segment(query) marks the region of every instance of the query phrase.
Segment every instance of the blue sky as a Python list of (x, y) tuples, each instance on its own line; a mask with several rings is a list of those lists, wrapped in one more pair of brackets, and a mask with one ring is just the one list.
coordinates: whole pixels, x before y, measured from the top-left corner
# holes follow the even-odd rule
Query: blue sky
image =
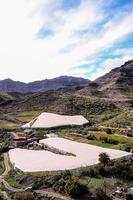
[(48, 78), (52, 78), (62, 75), (68, 75), (88, 78), (92, 80), (108, 72), (112, 69), (119, 66), (128, 60), (133, 59), (133, 0), (62, 0), (18, 0), (5, 0), (0, 2), (0, 69), (1, 67), (0, 79), (9, 78), (26, 82)]

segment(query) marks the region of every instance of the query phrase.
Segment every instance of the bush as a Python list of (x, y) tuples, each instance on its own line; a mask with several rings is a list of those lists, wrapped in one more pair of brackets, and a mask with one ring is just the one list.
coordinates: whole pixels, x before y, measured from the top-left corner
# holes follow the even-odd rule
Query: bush
[(112, 172), (116, 178), (117, 177), (120, 178), (124, 180), (132, 180), (133, 178), (133, 168), (132, 161), (130, 162), (131, 161), (127, 161), (123, 159), (124, 160), (119, 160), (115, 162), (113, 167), (112, 168)]
[(32, 189), (35, 190), (39, 188), (39, 187), (43, 185), (43, 181), (39, 180), (38, 182), (38, 180), (34, 182), (32, 186)]
[(63, 179), (63, 177), (57, 181), (55, 183), (53, 186), (53, 188), (54, 190), (59, 192), (61, 193), (65, 193), (70, 196), (72, 197), (76, 197), (75, 198), (79, 196), (81, 196), (85, 194), (88, 194), (89, 193), (87, 185), (85, 184), (80, 183), (79, 179), (77, 177), (71, 176), (69, 178), (67, 177), (68, 178), (64, 177)]
[(69, 170), (65, 170), (61, 176), (62, 178), (66, 180), (67, 179), (71, 177), (71, 172)]
[(82, 194), (86, 194), (89, 193), (87, 185), (79, 182), (79, 179), (75, 177), (72, 177), (72, 178), (68, 180), (65, 186), (65, 190), (68, 195), (70, 195), (70, 196), (75, 198), (84, 195)]
[(95, 177), (97, 176), (97, 172), (95, 168), (91, 168), (91, 167), (87, 169), (86, 168), (82, 169), (81, 174), (82, 175), (84, 176)]
[(4, 146), (0, 148), (0, 154), (5, 153), (9, 151), (9, 147), (8, 146)]
[(87, 134), (87, 139), (90, 140), (96, 140), (96, 136), (95, 135), (89, 134), (88, 136)]
[(53, 186), (53, 188), (56, 192), (57, 191), (61, 193), (65, 193), (65, 189), (66, 181), (62, 178), (56, 182), (55, 183)]
[(103, 176), (106, 176), (107, 174), (107, 173), (104, 166), (100, 164), (97, 166), (98, 175), (99, 174)]
[(122, 150), (129, 152), (131, 152), (129, 151), (133, 148), (133, 144), (125, 144)]
[(112, 130), (109, 128), (107, 128), (106, 131), (107, 134), (112, 134)]
[(111, 144), (115, 144), (114, 145), (119, 143), (120, 142), (112, 138), (109, 138), (105, 136), (101, 136), (99, 139), (100, 141)]

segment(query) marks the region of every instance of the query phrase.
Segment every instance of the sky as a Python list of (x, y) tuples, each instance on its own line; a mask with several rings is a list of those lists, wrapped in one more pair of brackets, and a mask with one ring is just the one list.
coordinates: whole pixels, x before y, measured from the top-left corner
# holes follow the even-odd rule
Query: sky
[(52, 0), (1, 0), (0, 3), (0, 80), (8, 78), (15, 80), (26, 82), (30, 82), (36, 80), (40, 80), (48, 78), (52, 78), (63, 75), (82, 77), (94, 80), (98, 77), (103, 75), (112, 69), (121, 65), (126, 61), (133, 59), (133, 0)]

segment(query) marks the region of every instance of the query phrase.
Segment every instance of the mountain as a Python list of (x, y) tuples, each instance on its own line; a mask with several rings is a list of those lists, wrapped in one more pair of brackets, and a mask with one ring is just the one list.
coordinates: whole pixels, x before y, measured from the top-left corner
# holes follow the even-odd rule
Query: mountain
[(112, 98), (115, 96), (117, 96), (116, 97), (121, 95), (121, 97), (127, 96), (128, 97), (133, 97), (133, 60), (127, 62), (120, 67), (113, 69), (113, 70), (102, 77), (98, 78), (96, 81), (97, 84), (99, 84), (99, 90), (102, 91), (106, 92), (107, 95)]
[(14, 81), (10, 79), (1, 80), (0, 83), (0, 91), (3, 92), (18, 92), (22, 93), (33, 92), (42, 92), (50, 90), (56, 90), (62, 88), (70, 88), (83, 87), (88, 85), (90, 81), (87, 79), (75, 77), (69, 76), (61, 76), (56, 78), (50, 79), (46, 79), (44, 80), (27, 83), (20, 82), (18, 81)]
[(94, 96), (108, 98), (112, 99), (121, 100), (132, 99), (133, 97), (133, 60), (127, 62), (120, 67), (116, 68), (112, 70), (108, 73), (92, 82), (86, 87), (78, 91), (79, 94), (82, 95)]
[[(49, 112), (69, 115), (80, 114), (87, 118), (90, 123), (97, 126), (118, 127), (124, 128), (129, 127), (133, 127), (132, 120), (133, 122), (133, 110), (132, 112), (133, 104), (133, 61), (129, 61), (120, 67), (112, 70), (108, 73), (92, 82), (83, 79), (70, 77), (61, 77), (49, 80), (39, 81), (27, 84), (24, 84), (25, 88), (21, 88), (21, 93), (13, 92), (0, 92), (0, 127), (6, 127), (10, 128), (22, 125), (30, 121), (36, 117), (43, 112)], [(4, 88), (6, 90), (10, 88), (15, 91), (20, 91), (21, 82), (15, 82), (9, 79), (3, 81), (9, 84)], [(26, 93), (27, 90), (28, 92), (30, 87), (30, 92)], [(82, 85), (84, 81), (85, 86)], [(43, 91), (47, 89), (49, 91)]]
[(94, 124), (101, 123), (103, 120), (103, 118), (108, 119), (108, 117), (112, 117), (122, 111), (114, 104), (115, 103), (110, 101), (97, 98), (97, 99), (90, 98), (82, 96), (77, 96), (74, 92), (74, 91), (67, 92), (60, 90), (55, 91), (51, 90), (50, 92), (50, 90), (45, 92), (27, 93), (23, 93), (19, 94), (15, 93), (9, 93), (2, 95), (1, 94), (2, 101), (0, 104), (0, 127), (13, 127), (17, 125), (20, 126), (30, 121), (36, 117), (41, 113), (44, 112), (48, 112), (61, 114), (72, 115), (82, 115), (88, 119), (91, 124), (91, 122)]

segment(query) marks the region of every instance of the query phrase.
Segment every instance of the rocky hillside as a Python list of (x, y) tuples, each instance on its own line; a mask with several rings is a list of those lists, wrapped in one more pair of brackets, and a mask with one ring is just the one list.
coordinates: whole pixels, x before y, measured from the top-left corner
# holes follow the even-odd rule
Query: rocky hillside
[(22, 93), (33, 92), (42, 92), (50, 90), (56, 90), (62, 88), (70, 88), (83, 87), (88, 85), (90, 81), (87, 79), (75, 77), (67, 76), (62, 76), (52, 79), (46, 79), (44, 80), (27, 83), (20, 82), (18, 81), (14, 81), (10, 79), (1, 80), (0, 83), (0, 91), (5, 92), (18, 92)]
[(2, 96), (2, 102), (0, 105), (0, 127), (4, 128), (7, 127), (11, 128), (13, 127), (20, 126), (30, 121), (41, 113), (44, 112), (49, 112), (70, 115), (75, 115), (80, 114), (87, 118), (91, 125), (97, 125), (117, 127), (128, 127), (126, 126), (132, 127), (133, 115), (128, 110), (125, 106), (120, 106), (119, 103), (115, 102), (110, 99), (97, 98), (85, 96), (76, 95), (73, 91), (65, 91), (67, 92), (61, 90), (57, 91), (51, 91), (25, 94), (21, 94), (13, 93), (12, 99), (10, 98), (11, 94), (7, 94), (7, 97), (3, 100)]
[(133, 97), (132, 94), (133, 96), (133, 60), (126, 62), (125, 64), (118, 68), (113, 69), (112, 71), (104, 76), (97, 79), (96, 81), (99, 85), (100, 87), (100, 91), (103, 91), (106, 92), (112, 99), (114, 94), (115, 97), (121, 93), (121, 95), (124, 95), (128, 97)]
[(92, 82), (86, 87), (77, 92), (80, 94), (83, 95), (95, 96), (99, 97), (103, 97), (112, 99), (121, 100), (132, 99), (133, 97), (133, 60), (126, 62), (125, 64), (120, 67), (116, 68), (112, 70), (108, 73)]

